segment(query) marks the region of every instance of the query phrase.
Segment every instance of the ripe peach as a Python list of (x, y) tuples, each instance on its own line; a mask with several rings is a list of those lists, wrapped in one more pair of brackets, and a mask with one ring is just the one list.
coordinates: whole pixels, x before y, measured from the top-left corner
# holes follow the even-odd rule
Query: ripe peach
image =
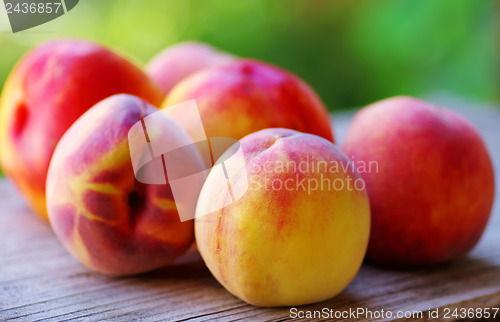
[(464, 255), (477, 243), (487, 223), (492, 207), (494, 195), (494, 175), (491, 161), (486, 147), (477, 130), (462, 117), (454, 112), (410, 97), (395, 97), (372, 104), (357, 113), (347, 133), (343, 147), (344, 153), (355, 160), (365, 162), (372, 161), (378, 162), (378, 171), (361, 173), (366, 182), (371, 205), (372, 219), (371, 235), (367, 256), (375, 262), (407, 266), (427, 265), (449, 261)]
[(150, 61), (146, 67), (147, 74), (167, 93), (181, 80), (194, 73), (205, 68), (212, 67), (227, 63), (236, 58), (228, 53), (219, 51), (212, 47), (206, 44), (197, 42), (183, 42), (169, 47), (161, 52)]
[[(193, 221), (181, 222), (176, 208), (190, 205), (175, 204), (169, 184), (144, 184), (136, 180), (131, 157), (128, 138), (129, 130), (146, 116), (158, 110), (137, 97), (121, 94), (105, 99), (90, 109), (71, 126), (58, 143), (51, 161), (47, 179), (47, 205), (50, 222), (57, 236), (73, 256), (89, 267), (100, 272), (113, 275), (125, 275), (139, 273), (157, 268), (171, 262), (187, 250), (194, 240)], [(182, 147), (193, 143), (185, 131), (170, 118), (164, 115), (163, 125), (148, 129), (149, 139), (153, 133)], [(190, 155), (189, 160), (203, 166), (203, 161), (195, 148), (195, 154)], [(199, 190), (193, 192), (191, 200), (193, 212)]]
[[(226, 172), (230, 174), (230, 192), (226, 193), (226, 183), (211, 171), (201, 191), (196, 210), (195, 231), (198, 248), (207, 266), (218, 281), (234, 295), (251, 304), (261, 306), (287, 306), (307, 304), (331, 298), (343, 290), (356, 274), (364, 258), (369, 236), (370, 219), (368, 198), (362, 181), (354, 168), (349, 165), (350, 160), (332, 143), (320, 137), (287, 129), (273, 129), (262, 130), (247, 136), (240, 141), (247, 167), (239, 167), (230, 157), (225, 162)], [(222, 204), (234, 196), (242, 196), (221, 210), (210, 212), (213, 204)]]
[(154, 104), (160, 104), (163, 94), (148, 78), (146, 74), (133, 64), (102, 46), (82, 40), (57, 40), (43, 44), (32, 51), (21, 60), (8, 77), (0, 100), (0, 160), (3, 170), (14, 182), (27, 199), (32, 209), (43, 218), (47, 219), (45, 196), (45, 184), (47, 171), (54, 148), (62, 135), (76, 119), (97, 102), (113, 94), (128, 93), (141, 97)]
[(196, 100), (207, 137), (228, 137), (239, 139), (251, 133), (265, 128), (276, 127), (288, 128), (318, 135), (333, 142), (333, 137), (330, 117), (322, 102), (310, 87), (297, 77), (279, 68), (258, 61), (245, 59), (235, 61), (231, 63), (201, 71), (185, 79), (174, 87), (163, 104), (166, 112), (179, 122), (195, 140), (199, 125), (192, 116), (184, 112), (181, 107), (171, 105), (192, 99)]

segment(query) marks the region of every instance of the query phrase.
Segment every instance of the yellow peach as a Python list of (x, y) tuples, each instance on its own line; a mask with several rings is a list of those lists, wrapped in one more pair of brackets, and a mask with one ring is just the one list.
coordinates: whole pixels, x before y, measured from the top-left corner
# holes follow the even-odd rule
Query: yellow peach
[[(212, 169), (201, 191), (196, 210), (195, 233), (198, 248), (207, 266), (218, 281), (234, 295), (251, 304), (261, 306), (286, 306), (307, 304), (331, 298), (342, 291), (355, 276), (362, 263), (368, 243), (370, 223), (369, 205), (364, 183), (354, 168), (350, 166), (350, 160), (332, 143), (320, 137), (287, 129), (273, 129), (264, 130), (248, 135), (240, 141), (246, 165), (242, 167), (233, 162), (234, 158), (228, 158), (224, 162), (226, 171), (229, 175), (229, 190), (224, 181)], [(214, 204), (227, 204), (221, 210), (211, 211)]]

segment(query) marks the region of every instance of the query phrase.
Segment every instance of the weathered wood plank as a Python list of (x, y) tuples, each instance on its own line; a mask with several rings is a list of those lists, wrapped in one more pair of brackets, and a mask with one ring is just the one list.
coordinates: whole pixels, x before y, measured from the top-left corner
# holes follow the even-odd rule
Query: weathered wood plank
[[(56, 239), (48, 225), (32, 215), (18, 194), (6, 180), (0, 180), (0, 319), (10, 318), (22, 320), (44, 319), (51, 321), (100, 319), (139, 319), (148, 321), (165, 320), (185, 320), (200, 321), (210, 319), (224, 319), (281, 320), (290, 318), (289, 308), (256, 308), (242, 302), (223, 289), (210, 274), (197, 254), (193, 252), (176, 265), (144, 275), (126, 278), (112, 278), (89, 271), (69, 255)], [(465, 258), (450, 264), (430, 269), (412, 270), (391, 270), (364, 264), (360, 272), (346, 290), (334, 299), (299, 309), (303, 310), (319, 310), (326, 308), (342, 311), (362, 307), (372, 310), (409, 311), (416, 310), (426, 312), (430, 309), (441, 308), (457, 308), (500, 307), (500, 208), (497, 201), (494, 208), (494, 215), (479, 245)], [(498, 172), (500, 168), (500, 110), (484, 110), (477, 112), (467, 109), (459, 110), (481, 130), (492, 155)], [(338, 139), (346, 129), (351, 113), (334, 116)], [(496, 189), (498, 201), (500, 189)]]

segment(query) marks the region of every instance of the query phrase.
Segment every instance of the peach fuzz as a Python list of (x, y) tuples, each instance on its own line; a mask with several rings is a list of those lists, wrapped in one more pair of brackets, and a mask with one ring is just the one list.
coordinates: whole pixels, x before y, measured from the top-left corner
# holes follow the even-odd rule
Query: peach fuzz
[(152, 83), (144, 72), (126, 59), (99, 45), (88, 41), (63, 39), (47, 42), (28, 53), (13, 70), (6, 81), (0, 100), (0, 162), (5, 173), (15, 184), (26, 198), (34, 212), (43, 218), (47, 219), (45, 195), (45, 187), (47, 171), (55, 146), (63, 134), (77, 118), (92, 106), (101, 100), (115, 94), (124, 93), (134, 94), (156, 105), (161, 103), (163, 92)]
[(372, 218), (372, 225), (367, 257), (373, 261), (389, 265), (406, 266), (422, 266), (446, 262), (464, 256), (479, 240), (490, 216), (494, 198), (494, 175), (491, 161), (486, 147), (477, 130), (466, 120), (455, 112), (409, 97), (395, 97), (377, 102), (364, 108), (356, 114), (347, 132), (342, 148), (346, 155), (360, 162), (378, 162), (378, 172), (362, 173), (370, 199)]
[[(144, 272), (169, 264), (188, 249), (194, 240), (193, 221), (181, 222), (177, 210), (170, 186), (166, 184), (142, 184), (135, 179), (130, 152), (128, 136), (129, 129), (147, 115), (159, 110), (136, 97), (123, 94), (113, 96), (97, 104), (78, 119), (62, 137), (55, 150), (49, 169), (47, 181), (47, 206), (51, 225), (57, 236), (71, 254), (91, 269), (110, 275), (126, 275)], [(165, 115), (164, 126), (155, 130), (158, 134), (175, 141), (182, 146), (193, 143), (185, 131), (171, 119)], [(202, 165), (201, 156), (197, 155), (197, 162)], [(195, 197), (191, 203), (197, 203)]]
[(330, 116), (320, 99), (310, 87), (296, 76), (280, 68), (255, 60), (244, 59), (234, 61), (230, 63), (201, 71), (185, 79), (174, 87), (163, 104), (166, 112), (179, 122), (195, 141), (198, 128), (192, 117), (179, 108), (171, 105), (192, 99), (196, 101), (206, 133), (208, 137), (230, 137), (238, 140), (249, 134), (265, 128), (276, 127), (288, 128), (318, 135), (333, 142), (333, 136)]
[[(239, 195), (241, 189), (246, 189), (244, 176), (248, 177), (248, 188), (242, 197), (221, 210), (204, 215), (214, 202), (231, 198), (229, 193), (224, 193), (226, 183), (210, 173), (202, 189), (196, 209), (195, 232), (198, 248), (207, 266), (218, 281), (235, 296), (251, 304), (259, 306), (291, 306), (307, 304), (328, 299), (340, 293), (356, 275), (364, 258), (369, 236), (370, 219), (368, 197), (363, 187), (356, 189), (333, 187), (335, 181), (361, 180), (358, 174), (348, 166), (349, 160), (334, 144), (320, 137), (287, 129), (272, 128), (256, 132), (247, 136), (240, 141), (247, 167), (240, 168), (229, 158), (225, 163), (228, 173), (233, 173), (235, 180), (231, 185), (232, 195)], [(297, 186), (301, 182), (326, 181), (332, 183), (331, 189), (325, 182), (322, 188), (310, 191)], [(346, 170), (326, 171), (313, 167), (323, 161), (329, 164), (345, 165)], [(284, 183), (281, 190), (276, 182)], [(310, 170), (306, 170), (305, 164), (311, 166)], [(282, 164), (288, 164), (285, 172)]]
[(196, 72), (206, 68), (218, 66), (234, 60), (235, 57), (227, 53), (217, 50), (210, 45), (198, 42), (183, 42), (169, 47), (164, 50), (151, 59), (151, 60), (146, 66), (146, 73), (162, 88), (165, 93), (169, 93), (174, 86), (183, 79)]

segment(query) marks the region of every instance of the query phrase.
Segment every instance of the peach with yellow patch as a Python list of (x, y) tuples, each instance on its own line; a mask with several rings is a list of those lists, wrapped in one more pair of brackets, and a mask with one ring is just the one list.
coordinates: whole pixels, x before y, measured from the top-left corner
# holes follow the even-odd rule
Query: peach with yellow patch
[[(369, 236), (370, 218), (368, 199), (359, 174), (349, 166), (349, 159), (332, 143), (317, 136), (286, 129), (266, 129), (247, 136), (240, 141), (246, 163), (246, 170), (242, 170), (229, 159), (225, 163), (228, 173), (234, 174), (230, 193), (226, 191), (225, 183), (210, 173), (202, 189), (196, 209), (195, 232), (198, 248), (207, 266), (219, 282), (234, 295), (251, 304), (261, 306), (284, 306), (301, 305), (321, 301), (332, 297), (341, 292), (355, 276), (360, 267), (365, 254)], [(221, 210), (204, 215), (213, 203), (240, 194), (239, 189), (248, 189), (243, 196)], [(359, 181), (356, 190), (353, 183)]]
[(238, 140), (249, 134), (262, 129), (274, 127), (288, 128), (318, 135), (333, 142), (333, 136), (330, 117), (324, 105), (314, 91), (304, 82), (296, 76), (275, 66), (254, 60), (240, 59), (223, 65), (201, 71), (183, 80), (172, 89), (163, 105), (167, 113), (179, 122), (195, 140), (199, 125), (194, 118), (183, 110), (182, 105), (173, 105), (195, 98), (207, 137), (230, 137)]
[(163, 97), (161, 90), (154, 85), (143, 71), (124, 58), (97, 44), (80, 40), (56, 40), (44, 44), (34, 49), (23, 58), (13, 70), (6, 81), (0, 101), (0, 162), (4, 171), (13, 181), (26, 198), (34, 212), (43, 218), (47, 219), (45, 195), (45, 185), (48, 166), (57, 142), (74, 121), (92, 106), (101, 100), (115, 94), (126, 93), (138, 96), (154, 104), (160, 104)]
[[(170, 186), (166, 184), (162, 185), (143, 184), (136, 180), (130, 154), (128, 135), (130, 128), (144, 117), (159, 110), (136, 97), (123, 94), (110, 97), (94, 106), (73, 124), (61, 139), (56, 148), (49, 169), (47, 181), (47, 206), (51, 225), (58, 237), (71, 254), (87, 266), (103, 273), (114, 275), (125, 275), (139, 273), (166, 265), (185, 252), (194, 240), (193, 221), (181, 222), (179, 217)], [(193, 143), (186, 132), (171, 119), (165, 116), (165, 126), (161, 128), (161, 135), (177, 142), (181, 145), (187, 145)], [(202, 165), (202, 158), (198, 156), (198, 162)]]

